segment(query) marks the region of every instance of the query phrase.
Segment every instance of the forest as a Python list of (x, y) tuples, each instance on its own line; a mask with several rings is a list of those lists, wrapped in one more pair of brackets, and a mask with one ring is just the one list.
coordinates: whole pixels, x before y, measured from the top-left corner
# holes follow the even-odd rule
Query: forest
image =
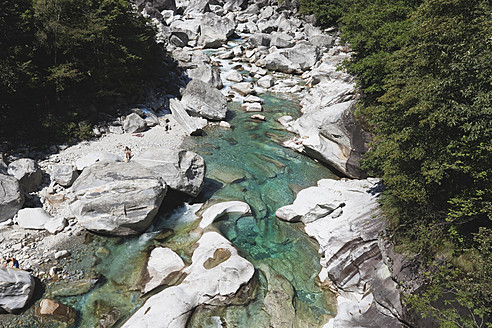
[(152, 26), (134, 10), (130, 1), (122, 0), (0, 0), (0, 29), (0, 104), (1, 136), (5, 138), (14, 134), (44, 141), (56, 139), (66, 140), (70, 137), (87, 137), (91, 131), (90, 124), (84, 122), (95, 106), (110, 112), (114, 111), (113, 105), (135, 99), (145, 84), (150, 82), (159, 70), (164, 53), (154, 40), (155, 32)]
[(407, 297), (406, 303), (424, 317), (432, 316), (440, 321), (442, 327), (492, 327), (492, 232), (491, 228), (492, 154), (492, 35), (492, 2), (479, 0), (378, 0), (374, 1), (350, 0), (300, 0), (302, 14), (316, 14), (319, 23), (326, 26), (335, 25), (339, 27), (343, 41), (349, 44), (353, 53), (351, 59), (343, 64), (343, 68), (356, 76), (357, 86), (362, 98), (357, 109), (357, 116), (376, 137), (362, 164), (370, 174), (381, 178), (386, 188), (381, 201), (385, 215), (390, 223), (390, 234), (397, 250), (413, 258), (426, 282), (425, 287)]
[[(385, 217), (389, 220), (389, 235), (397, 250), (413, 260), (425, 281), (424, 287), (406, 296), (405, 303), (423, 316), (437, 318), (442, 327), (492, 327), (492, 18), (492, 3), (488, 0), (299, 0), (301, 14), (316, 14), (318, 25), (338, 27), (343, 41), (351, 46), (352, 56), (339, 67), (354, 75), (361, 98), (356, 111), (357, 117), (375, 137), (362, 163), (369, 174), (381, 178), (385, 187), (381, 202)], [(137, 100), (144, 87), (160, 74), (165, 53), (155, 41), (155, 29), (125, 0), (0, 0), (0, 139), (13, 135), (23, 135), (35, 142), (73, 137), (82, 138), (90, 135), (90, 124), (85, 123), (96, 105), (98, 111), (114, 112), (117, 105)]]

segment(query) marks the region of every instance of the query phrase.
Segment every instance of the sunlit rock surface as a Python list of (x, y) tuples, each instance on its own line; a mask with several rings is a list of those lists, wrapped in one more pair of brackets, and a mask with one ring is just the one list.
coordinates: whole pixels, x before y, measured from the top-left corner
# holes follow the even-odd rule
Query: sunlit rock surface
[(170, 328), (179, 327), (184, 327), (193, 309), (202, 304), (223, 304), (239, 290), (242, 286), (250, 281), (254, 273), (254, 268), (252, 264), (238, 255), (237, 251), (229, 241), (216, 232), (207, 232), (199, 239), (197, 248), (193, 253), (191, 265), (182, 271), (188, 275), (179, 285), (170, 287), (155, 295), (150, 297), (144, 304), (123, 326), (128, 328), (133, 327), (166, 327)]
[(384, 222), (377, 214), (377, 197), (381, 191), (377, 179), (355, 180), (332, 180), (326, 179), (318, 181), (317, 187), (311, 187), (301, 191), (294, 202), (277, 210), (276, 215), (281, 219), (289, 221), (300, 221), (304, 223), (306, 233), (317, 240), (320, 245), (321, 261), (323, 268), (320, 274), (320, 279), (332, 285), (339, 295), (337, 299), (338, 303), (337, 316), (329, 321), (325, 327), (401, 327), (398, 318), (403, 314), (399, 291), (396, 284), (392, 279), (388, 268), (383, 261), (378, 239), (378, 235), (384, 228)]

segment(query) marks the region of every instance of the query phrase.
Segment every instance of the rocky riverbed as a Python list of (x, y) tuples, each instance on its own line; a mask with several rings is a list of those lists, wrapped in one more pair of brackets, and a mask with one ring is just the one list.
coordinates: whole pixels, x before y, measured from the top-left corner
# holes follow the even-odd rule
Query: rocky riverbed
[[(377, 234), (385, 228), (377, 214), (377, 180), (341, 181), (325, 167), (290, 150), (306, 155), (329, 166), (336, 174), (358, 179), (364, 176), (357, 161), (367, 149), (368, 136), (352, 115), (357, 96), (350, 76), (336, 69), (339, 63), (350, 56), (348, 48), (340, 44), (336, 29), (321, 30), (297, 16), (293, 3), (230, 1), (139, 1), (136, 5), (158, 28), (158, 39), (163, 42), (181, 70), (174, 83), (181, 87), (181, 97), (165, 94), (152, 97), (146, 103), (126, 110), (127, 114), (93, 130), (96, 138), (70, 146), (57, 146), (44, 152), (13, 151), (0, 162), (0, 233), (0, 256), (19, 260), (20, 269), (2, 268), (0, 279), (7, 285), (0, 292), (0, 308), (9, 313), (0, 315), (1, 326), (85, 326), (164, 327), (244, 325), (253, 319), (259, 326), (282, 327), (398, 327), (402, 313), (399, 295), (380, 249)], [(275, 213), (283, 220), (304, 222), (306, 233), (317, 240), (321, 257), (300, 230), (275, 219)], [(189, 135), (210, 135), (205, 143), (190, 151)], [(294, 257), (307, 257), (296, 273)], [(336, 180), (320, 180), (317, 187), (299, 191), (326, 176)], [(298, 103), (301, 115), (283, 107)], [(215, 222), (225, 215), (235, 224), (226, 221)], [(269, 143), (285, 145), (286, 149), (276, 148)], [(246, 135), (249, 145), (241, 146)], [(339, 306), (332, 312), (330, 302)], [(129, 261), (136, 270), (128, 270)], [(249, 154), (238, 154), (238, 148)]]

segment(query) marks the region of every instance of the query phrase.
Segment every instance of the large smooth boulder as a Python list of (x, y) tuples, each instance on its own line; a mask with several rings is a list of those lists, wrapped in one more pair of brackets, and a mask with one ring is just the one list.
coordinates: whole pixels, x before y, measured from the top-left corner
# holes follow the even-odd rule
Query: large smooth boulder
[(317, 48), (313, 46), (308, 43), (302, 41), (297, 43), (294, 47), (290, 48), (282, 49), (281, 53), (285, 56), (292, 62), (298, 65), (304, 71), (309, 69), (314, 66), (317, 61), (319, 57), (319, 52)]
[(242, 74), (236, 71), (234, 71), (230, 73), (226, 78), (228, 81), (237, 82), (241, 82), (243, 81), (243, 77)]
[(266, 47), (270, 47), (271, 36), (270, 34), (264, 33), (255, 33), (249, 37), (249, 43), (253, 48), (257, 48), (262, 46)]
[(59, 165), (54, 165), (51, 172), (51, 180), (57, 183), (62, 186), (67, 187), (69, 187), (74, 181), (78, 176), (78, 174), (72, 165), (57, 164)]
[(187, 111), (205, 118), (215, 120), (222, 120), (226, 117), (227, 107), (227, 101), (224, 95), (220, 91), (206, 83), (199, 80), (192, 80), (187, 86), (182, 96), (181, 102), (185, 107)]
[(246, 96), (250, 94), (254, 94), (255, 92), (255, 90), (253, 84), (250, 82), (242, 82), (231, 85), (231, 89), (233, 90), (240, 94), (242, 96)]
[(302, 41), (297, 43), (294, 47), (274, 50), (256, 64), (262, 64), (266, 69), (287, 73), (294, 73), (299, 74), (310, 69), (315, 65), (319, 58), (319, 52), (318, 48), (306, 42)]
[(28, 272), (14, 268), (2, 267), (0, 265), (0, 308), (8, 312), (14, 312), (23, 308), (31, 298), (34, 292), (35, 286), (35, 282), (32, 276)]
[(138, 327), (158, 327), (177, 328), (185, 327), (189, 317), (195, 308), (201, 305), (223, 305), (254, 277), (254, 268), (252, 264), (238, 255), (237, 251), (229, 241), (216, 232), (206, 232), (197, 242), (198, 247), (193, 252), (191, 265), (182, 271), (188, 276), (178, 285), (170, 287), (149, 298), (138, 311), (123, 324), (123, 328)]
[(147, 129), (147, 125), (145, 120), (137, 114), (136, 113), (132, 113), (126, 117), (124, 122), (123, 124), (123, 128), (126, 133), (136, 133), (144, 131)]
[(274, 81), (272, 76), (268, 75), (261, 77), (257, 82), (257, 84), (258, 86), (266, 89), (271, 87), (274, 85)]
[(336, 180), (325, 179), (318, 181), (317, 187), (310, 187), (299, 192), (293, 204), (279, 208), (276, 212), (278, 218), (288, 221), (300, 221), (304, 223), (306, 233), (317, 241), (320, 247), (322, 271), (319, 275), (321, 281), (328, 282), (336, 288), (339, 294), (337, 298), (338, 304), (337, 315), (324, 327), (366, 327), (365, 323), (370, 322), (373, 327), (402, 327), (397, 317), (402, 317), (402, 307), (399, 290), (383, 260), (378, 241), (378, 234), (385, 229), (385, 221), (379, 216), (377, 198), (381, 190), (378, 179), (354, 180)]
[(70, 203), (70, 208), (81, 226), (89, 230), (106, 234), (119, 235), (129, 235), (143, 232), (151, 223), (158, 210), (167, 190), (165, 183), (151, 171), (134, 162), (124, 163), (98, 163), (86, 168), (72, 186), (72, 190), (75, 200)]
[(188, 4), (184, 12), (185, 16), (186, 14), (197, 13), (203, 13), (210, 12), (210, 5), (213, 5), (218, 3), (214, 0), (189, 0)]
[(226, 17), (221, 17), (213, 13), (205, 13), (202, 17), (200, 24), (200, 32), (201, 34), (198, 41), (198, 45), (207, 48), (217, 48), (227, 42), (227, 38), (233, 34), (234, 32), (235, 25), (233, 21)]
[(75, 161), (75, 166), (77, 170), (81, 171), (85, 168), (99, 162), (120, 162), (122, 161), (121, 157), (115, 154), (104, 151), (93, 151), (80, 158)]
[(25, 208), (18, 211), (17, 216), (15, 220), (18, 225), (23, 228), (26, 229), (42, 230), (45, 229), (45, 225), (54, 219), (43, 209), (41, 208)]
[(34, 191), (38, 189), (41, 183), (42, 179), (42, 172), (35, 161), (28, 158), (18, 159), (19, 160), (14, 161), (8, 165), (8, 173), (16, 178), (25, 192), (30, 192)]
[(261, 104), (259, 103), (254, 103), (246, 102), (241, 105), (241, 109), (242, 109), (247, 112), (261, 112), (263, 109)]
[(301, 74), (301, 69), (299, 65), (294, 63), (288, 59), (285, 55), (278, 51), (274, 51), (268, 55), (264, 58), (258, 61), (257, 64), (264, 67), (269, 70), (281, 72), (291, 74), (295, 73), (296, 74)]
[(230, 201), (226, 202), (223, 202), (215, 204), (211, 206), (204, 211), (202, 215), (202, 219), (199, 226), (202, 228), (205, 228), (213, 223), (217, 219), (226, 214), (231, 213), (235, 213), (246, 214), (251, 213), (251, 208), (247, 203), (240, 201)]
[(287, 48), (291, 47), (295, 45), (295, 41), (289, 34), (280, 32), (275, 32), (271, 34), (270, 45), (270, 46), (274, 46), (278, 48)]
[(132, 159), (133, 161), (145, 167), (154, 173), (154, 175), (161, 177), (166, 184), (171, 188), (185, 193), (192, 196), (197, 196), (200, 192), (203, 186), (206, 168), (204, 159), (196, 153), (185, 150), (171, 150), (160, 148), (155, 148), (147, 150)]
[(163, 284), (174, 274), (183, 269), (186, 266), (180, 256), (170, 249), (166, 247), (157, 247), (151, 251), (147, 265), (146, 272), (148, 279), (142, 291), (146, 293)]
[(6, 221), (14, 217), (17, 212), (21, 209), (24, 203), (24, 194), (21, 189), (19, 182), (16, 178), (5, 174), (0, 174), (0, 222)]
[(364, 176), (364, 172), (360, 169), (359, 162), (360, 159), (367, 149), (366, 140), (367, 138), (360, 124), (356, 121), (353, 113), (355, 102), (352, 101), (335, 104), (327, 107), (321, 107), (307, 112), (292, 124), (292, 128), (302, 137), (302, 144), (305, 152), (308, 156), (316, 158), (329, 165), (348, 177), (357, 178)]
[(202, 64), (197, 67), (192, 69), (188, 69), (186, 73), (191, 80), (199, 80), (208, 84), (215, 88), (220, 89), (224, 86), (220, 77), (220, 72), (217, 68), (210, 65), (206, 65)]
[(185, 20), (176, 20), (171, 23), (170, 28), (172, 33), (185, 33), (188, 37), (189, 40), (194, 40), (197, 38), (199, 30), (200, 30), (200, 20), (198, 19), (189, 19)]
[(202, 129), (207, 125), (207, 120), (203, 118), (199, 117), (191, 117), (186, 110), (183, 104), (179, 100), (175, 99), (169, 99), (169, 106), (172, 114), (175, 120), (182, 126), (184, 130), (188, 135), (192, 135), (201, 133)]

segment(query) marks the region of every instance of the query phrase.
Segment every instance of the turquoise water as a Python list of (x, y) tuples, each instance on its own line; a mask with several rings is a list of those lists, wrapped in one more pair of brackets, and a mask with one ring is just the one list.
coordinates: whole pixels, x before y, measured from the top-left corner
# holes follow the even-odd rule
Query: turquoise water
[[(259, 291), (255, 300), (246, 307), (242, 306), (220, 310), (212, 309), (195, 314), (202, 318), (191, 321), (201, 323), (196, 327), (203, 326), (204, 318), (217, 315), (230, 326), (239, 327), (269, 327), (271, 318), (261, 318), (265, 311), (263, 302), (269, 289), (268, 285), (287, 283), (292, 285), (294, 309), (285, 308), (286, 311), (296, 311), (298, 319), (302, 318), (303, 322), (300, 326), (308, 327), (310, 322), (319, 327), (332, 312), (327, 300), (330, 296), (323, 292), (315, 283), (315, 279), (320, 269), (317, 247), (302, 231), (300, 226), (275, 219), (275, 212), (279, 207), (292, 203), (298, 190), (312, 185), (321, 178), (337, 178), (330, 170), (308, 158), (293, 151), (279, 146), (278, 141), (289, 139), (291, 135), (283, 130), (276, 119), (284, 115), (298, 116), (299, 110), (298, 101), (277, 98), (272, 95), (261, 95), (264, 101), (264, 122), (251, 119), (252, 114), (241, 111), (237, 103), (231, 103), (230, 108), (233, 118), (227, 121), (232, 125), (232, 129), (213, 127), (205, 131), (207, 136), (191, 138), (188, 143), (189, 147), (204, 157), (207, 164), (207, 176), (205, 192), (211, 201), (236, 200), (246, 201), (253, 209), (253, 215), (239, 218), (230, 215), (215, 224), (216, 228), (238, 248), (243, 256), (252, 262), (259, 271)], [(282, 293), (289, 294), (285, 288), (281, 288)]]
[[(105, 279), (90, 292), (72, 296), (60, 296), (54, 288), (49, 286), (42, 297), (52, 297), (76, 309), (78, 314), (73, 327), (106, 327), (117, 326), (135, 311), (144, 301), (139, 286), (142, 270), (150, 250), (157, 245), (169, 247), (177, 252), (189, 264), (192, 246), (200, 236), (196, 227), (198, 223), (194, 214), (200, 207), (200, 202), (212, 202), (228, 200), (244, 200), (253, 208), (253, 214), (249, 216), (228, 215), (212, 225), (239, 249), (240, 254), (253, 263), (257, 271), (246, 305), (243, 299), (225, 307), (203, 307), (194, 312), (188, 327), (216, 327), (218, 321), (229, 327), (285, 327), (287, 322), (295, 327), (321, 327), (332, 315), (333, 295), (322, 290), (315, 281), (321, 268), (316, 244), (303, 233), (301, 225), (282, 222), (275, 217), (275, 212), (279, 207), (292, 203), (298, 190), (314, 185), (321, 178), (336, 178), (329, 169), (302, 155), (278, 145), (280, 141), (290, 138), (290, 134), (284, 131), (276, 119), (284, 115), (298, 116), (299, 110), (298, 101), (278, 98), (270, 94), (260, 95), (264, 100), (264, 122), (251, 119), (252, 114), (241, 111), (239, 103), (231, 103), (228, 121), (232, 126), (231, 130), (217, 126), (208, 127), (205, 136), (190, 138), (184, 147), (194, 150), (205, 158), (207, 169), (205, 188), (194, 205), (185, 204), (171, 210), (165, 202), (162, 210), (147, 233), (134, 238), (110, 238), (89, 234), (91, 239), (69, 258), (59, 263), (67, 272), (81, 270), (92, 277), (100, 275)], [(16, 319), (16, 323), (5, 327), (62, 327), (67, 326), (54, 321), (42, 320), (35, 316), (34, 307)]]

